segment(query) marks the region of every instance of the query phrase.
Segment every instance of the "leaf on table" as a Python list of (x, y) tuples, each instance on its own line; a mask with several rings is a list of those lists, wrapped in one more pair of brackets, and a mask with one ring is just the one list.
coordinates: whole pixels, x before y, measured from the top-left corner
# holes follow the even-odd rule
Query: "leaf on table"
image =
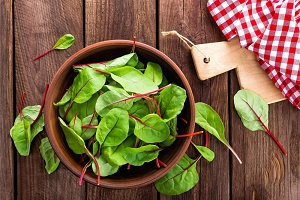
[(84, 140), (78, 135), (76, 133), (73, 129), (69, 128), (63, 120), (59, 116), (59, 119), (60, 125), (63, 131), (68, 145), (71, 150), (76, 154), (81, 154), (86, 153), (86, 148)]
[(74, 43), (75, 39), (73, 35), (69, 34), (66, 34), (60, 38), (59, 39), (55, 44), (52, 49), (66, 49), (68, 48)]
[(137, 166), (142, 166), (145, 162), (149, 162), (156, 159), (158, 157), (160, 150), (160, 149), (158, 146), (154, 145), (146, 145), (138, 148), (129, 148), (131, 147), (126, 148), (124, 153), (124, 157), (130, 165)]
[(172, 84), (172, 85), (166, 88), (160, 92), (159, 101), (159, 105), (160, 111), (162, 116), (165, 121), (168, 121), (172, 119), (181, 113), (182, 110), (187, 97), (185, 89), (182, 88), (176, 85)]
[(10, 130), (10, 135), (12, 138), (14, 142), (16, 148), (20, 155), (24, 156), (28, 156), (30, 152), (30, 148), (32, 140), (31, 132), (31, 128), (30, 123), (28, 120), (24, 119), (21, 121), (16, 122), (12, 128)]
[(245, 127), (252, 131), (261, 130), (265, 131), (265, 129), (261, 123), (260, 122), (257, 116), (259, 116), (262, 122), (268, 127), (268, 105), (266, 101), (260, 96), (254, 92), (253, 92), (249, 90), (239, 90), (234, 97), (234, 102), (235, 108), (243, 123)]
[(119, 108), (115, 108), (111, 110), (101, 119), (96, 132), (96, 138), (99, 143), (101, 147), (108, 146), (115, 146), (119, 145), (126, 139), (128, 135), (129, 125), (129, 118), (128, 113), (126, 110)]
[(127, 92), (139, 93), (141, 94), (153, 91), (158, 89), (158, 86), (151, 80), (141, 72), (138, 70), (132, 67), (123, 67), (123, 68), (113, 71), (111, 74), (112, 79), (119, 83)]
[(70, 88), (72, 96), (72, 101), (76, 102), (77, 103), (83, 103), (87, 101), (97, 92), (104, 86), (106, 79), (106, 77), (102, 74), (98, 72), (91, 68), (84, 68), (75, 78), (72, 87)]
[(229, 143), (225, 137), (225, 134), (224, 125), (220, 117), (216, 111), (210, 106), (202, 102), (198, 102), (195, 104), (196, 110), (196, 117), (195, 122), (204, 129), (214, 136), (220, 141), (227, 146), (228, 149), (233, 153), (240, 163), (242, 163), (240, 159)]
[(159, 64), (151, 62), (148, 62), (147, 65), (146, 69), (144, 73), (144, 75), (148, 77), (151, 80), (158, 86), (160, 85), (163, 79), (163, 75), (162, 70)]
[(160, 193), (168, 195), (176, 195), (181, 194), (188, 191), (194, 187), (198, 182), (199, 181), (199, 177), (198, 173), (196, 169), (196, 161), (190, 158), (185, 154), (184, 155), (179, 162), (175, 165), (173, 169), (169, 171), (166, 175), (161, 178), (154, 183), (156, 188)]
[(45, 167), (45, 168), (49, 175), (50, 174), (56, 170), (60, 163), (60, 161), (55, 154), (55, 153), (49, 141), (48, 137), (44, 137), (46, 138), (41, 139), (41, 143), (39, 147), (40, 151), (40, 153), (46, 164)]
[(136, 120), (136, 124), (135, 126), (134, 133), (138, 138), (147, 143), (151, 143), (162, 142), (168, 138), (170, 134), (170, 130), (167, 124), (156, 114), (149, 114), (144, 117), (138, 120)]
[(195, 147), (198, 151), (206, 160), (210, 162), (215, 158), (215, 154), (212, 150), (207, 147), (198, 145), (194, 145)]

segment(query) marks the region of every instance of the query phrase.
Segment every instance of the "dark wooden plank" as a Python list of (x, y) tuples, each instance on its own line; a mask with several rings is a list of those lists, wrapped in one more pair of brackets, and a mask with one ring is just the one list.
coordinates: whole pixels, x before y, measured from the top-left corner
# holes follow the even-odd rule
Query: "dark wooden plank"
[[(14, 2), (15, 22), (15, 53), (16, 96), (18, 101), (22, 91), (26, 92), (25, 105), (31, 105), (40, 104), (42, 100), (45, 84), (50, 82), (54, 74), (63, 62), (72, 54), (83, 47), (83, 8), (82, 1), (76, 1), (68, 0), (62, 1), (58, 0), (50, 1), (44, 0), (40, 1), (30, 0), (20, 0)], [(58, 170), (49, 176), (44, 168), (44, 162), (41, 157), (39, 151), (40, 139), (47, 134), (43, 133), (34, 138), (31, 148), (31, 154), (27, 157), (18, 156), (17, 161), (17, 199), (81, 199), (85, 198), (85, 187), (77, 186), (78, 178), (74, 175), (61, 164)], [(44, 52), (53, 46), (57, 39), (66, 33), (70, 33), (74, 35), (76, 39), (75, 44), (67, 50), (55, 51), (36, 61), (31, 60), (36, 56)]]
[[(211, 42), (219, 41), (223, 39), (218, 29), (215, 25), (206, 8), (206, 1), (200, 1), (190, 0), (186, 1), (168, 0), (159, 0), (159, 31), (165, 31), (176, 30), (197, 44)], [(189, 49), (175, 36), (170, 36), (166, 37), (160, 36), (159, 43), (159, 48), (178, 64), (187, 78), (193, 90), (196, 102), (202, 101), (211, 105), (219, 113), (225, 124), (226, 130), (226, 134), (228, 134), (228, 80), (227, 73), (206, 81), (200, 81), (197, 77)], [(175, 199), (229, 199), (230, 195), (229, 153), (225, 146), (212, 137), (210, 137), (210, 148), (216, 153), (216, 157), (214, 161), (208, 164), (204, 159), (198, 167), (200, 181), (194, 189), (184, 194), (175, 197)], [(202, 137), (200, 136), (192, 138), (196, 144), (203, 144)], [(174, 199), (172, 197), (161, 195), (161, 199)], [(195, 152), (190, 149), (187, 153), (195, 157)]]
[(234, 135), (232, 138), (232, 144), (242, 151), (241, 158), (244, 162), (242, 166), (233, 160), (232, 165), (232, 199), (268, 199), (272, 200), (287, 199), (299, 199), (300, 195), (299, 191), (300, 185), (300, 163), (299, 165), (300, 152), (299, 131), (300, 133), (299, 120), (299, 111), (287, 101), (277, 103), (269, 105), (269, 128), (279, 140), (286, 149), (289, 155), (284, 156), (276, 145), (266, 133), (262, 131), (251, 132), (244, 127), (233, 107), (233, 96), (239, 90), (236, 75), (233, 71), (230, 79), (231, 87), (231, 107), (231, 131)]
[(12, 141), (9, 135), (9, 131), (11, 126), (13, 122), (13, 84), (13, 30), (12, 26), (13, 22), (12, 13), (12, 0), (1, 0), (0, 14), (0, 20), (1, 28), (0, 33), (1, 37), (0, 42), (1, 42), (0, 55), (1, 70), (0, 77), (0, 102), (3, 104), (0, 108), (0, 144), (1, 148), (0, 161), (0, 199), (14, 199), (14, 159)]
[[(105, 40), (114, 39), (123, 39), (132, 40), (135, 35), (138, 41), (145, 43), (154, 47), (156, 46), (156, 14), (155, 7), (156, 3), (155, 0), (144, 1), (126, 0), (122, 1), (114, 0), (86, 0), (86, 30), (85, 34), (86, 38), (86, 45)], [(140, 199), (151, 200), (157, 199), (157, 193), (153, 185), (146, 186), (141, 188), (122, 190), (116, 190), (101, 188), (101, 189), (95, 186), (89, 184), (87, 192), (88, 199)]]

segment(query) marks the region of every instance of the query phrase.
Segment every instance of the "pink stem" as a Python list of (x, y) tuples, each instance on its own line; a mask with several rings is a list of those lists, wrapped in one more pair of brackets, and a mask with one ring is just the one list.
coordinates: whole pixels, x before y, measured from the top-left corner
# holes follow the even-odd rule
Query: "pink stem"
[(78, 183), (80, 184), (78, 185), (82, 185), (84, 176), (88, 167), (91, 165), (91, 161), (87, 163), (84, 167), (81, 173), (80, 178)]
[(176, 135), (176, 138), (187, 137), (201, 134), (204, 132), (202, 131), (198, 131), (200, 132), (197, 132), (185, 134)]
[(23, 120), (23, 113), (22, 112), (23, 108), (23, 104), (25, 97), (25, 92), (22, 92), (22, 94), (20, 104), (20, 119)]
[(34, 61), (46, 55), (55, 49), (51, 49), (42, 54), (38, 56), (33, 59)]

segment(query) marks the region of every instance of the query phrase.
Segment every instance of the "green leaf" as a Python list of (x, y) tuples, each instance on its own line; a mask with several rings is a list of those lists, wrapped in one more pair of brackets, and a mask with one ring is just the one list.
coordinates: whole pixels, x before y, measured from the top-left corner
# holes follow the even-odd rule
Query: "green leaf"
[(182, 88), (173, 84), (172, 85), (168, 87), (161, 91), (159, 99), (159, 105), (161, 113), (163, 117), (166, 121), (168, 121), (172, 119), (181, 113), (182, 110), (187, 97), (185, 89)]
[(96, 134), (96, 138), (97, 140), (100, 144), (100, 146), (116, 146), (120, 144), (126, 139), (128, 135), (129, 125), (129, 118), (128, 113), (126, 110), (119, 108), (114, 108), (105, 115), (100, 122), (97, 129)]
[(135, 68), (140, 70), (145, 69), (145, 65), (143, 63), (139, 61), (135, 67)]
[(41, 143), (39, 147), (40, 151), (40, 153), (46, 164), (45, 167), (45, 168), (49, 175), (50, 174), (56, 170), (59, 165), (60, 161), (55, 154), (53, 149), (48, 139), (48, 137), (44, 137), (46, 138), (41, 139)]
[(55, 44), (52, 48), (53, 49), (66, 49), (68, 48), (74, 43), (75, 39), (73, 35), (69, 34), (66, 34), (60, 38)]
[(215, 153), (210, 149), (204, 146), (193, 145), (195, 146), (195, 147), (198, 151), (206, 160), (210, 162), (214, 159), (215, 155)]
[(124, 156), (128, 163), (134, 166), (142, 166), (145, 162), (149, 162), (157, 158), (159, 154), (160, 151), (158, 146), (154, 145), (145, 145), (147, 146), (142, 146), (138, 148), (131, 148), (129, 147), (125, 149)]
[(147, 65), (146, 69), (144, 73), (144, 75), (148, 77), (151, 80), (157, 85), (159, 86), (161, 83), (163, 79), (163, 75), (162, 70), (159, 64), (151, 62), (148, 62)]
[(163, 78), (161, 84), (160, 83), (159, 88), (161, 88), (168, 85), (169, 83), (166, 77), (163, 75)]
[[(105, 177), (113, 174), (117, 172), (119, 168), (119, 166), (114, 164), (109, 163), (102, 155), (100, 157), (96, 158), (98, 163), (100, 167), (100, 175), (101, 177)], [(98, 175), (96, 167), (95, 162), (92, 162), (92, 169), (95, 174)]]
[(61, 100), (58, 102), (53, 104), (56, 106), (60, 106), (64, 105), (70, 101), (71, 99), (71, 90), (69, 89), (63, 96)]
[[(97, 114), (95, 113), (96, 114), (92, 114), (82, 119), (82, 126), (93, 125), (98, 125), (98, 123)], [(87, 140), (91, 138), (96, 132), (96, 129), (92, 128), (88, 128), (88, 129), (83, 128), (82, 131), (81, 137), (83, 140)]]
[(72, 86), (70, 90), (71, 90), (72, 96), (72, 100), (77, 103), (83, 103), (87, 101), (97, 92), (102, 88), (105, 83), (106, 79), (104, 75), (98, 72), (91, 68), (84, 68), (75, 78)]
[(169, 171), (166, 175), (161, 178), (154, 183), (156, 188), (160, 193), (168, 195), (176, 195), (181, 194), (188, 191), (194, 187), (198, 182), (199, 180), (199, 176), (196, 169), (196, 161), (191, 159), (190, 159), (185, 153), (181, 160), (177, 163), (173, 169)]
[(129, 95), (125, 90), (119, 89), (121, 90), (116, 90), (108, 91), (102, 94), (98, 99), (96, 103), (96, 112), (102, 117), (104, 117), (111, 109), (116, 108), (123, 108), (124, 110), (128, 110), (132, 107), (133, 103), (133, 101), (132, 99), (130, 100), (119, 102), (118, 101), (123, 99), (129, 96)]
[(112, 147), (103, 147), (101, 150), (103, 156), (109, 163), (114, 164), (120, 166), (125, 164), (128, 162), (124, 159), (123, 154), (124, 156), (124, 149), (128, 147), (134, 147), (136, 140), (135, 134), (134, 136), (133, 134), (131, 135), (125, 139), (125, 141), (120, 144), (120, 145)]
[(30, 122), (25, 119), (24, 119), (21, 121), (16, 122), (12, 128), (10, 130), (10, 135), (12, 138), (14, 142), (16, 148), (20, 155), (24, 156), (28, 156), (30, 152), (30, 148), (32, 140)]
[(213, 135), (220, 141), (227, 146), (227, 147), (236, 157), (240, 163), (242, 163), (240, 159), (235, 152), (228, 142), (225, 137), (224, 125), (220, 117), (216, 111), (210, 106), (204, 103), (200, 102), (199, 102), (195, 104), (196, 110), (196, 117), (195, 122), (200, 126), (211, 134)]
[(82, 132), (82, 127), (81, 129), (82, 123), (81, 119), (77, 116), (75, 115), (73, 119), (71, 121), (69, 125), (69, 127), (73, 129), (77, 135), (81, 136)]
[(158, 89), (158, 86), (141, 72), (138, 70), (132, 67), (124, 67), (120, 69), (115, 71), (111, 74), (112, 79), (119, 83), (127, 92), (142, 93), (146, 93)]
[(106, 70), (111, 69), (127, 66), (135, 67), (138, 63), (138, 57), (136, 53), (130, 53), (123, 56), (116, 58), (115, 59), (110, 61), (106, 63), (105, 64)]
[(257, 116), (259, 116), (261, 121), (268, 127), (268, 105), (266, 101), (260, 96), (254, 92), (253, 92), (249, 90), (241, 90), (237, 92), (237, 93), (234, 97), (234, 102), (235, 108), (243, 123), (245, 127), (252, 131), (261, 130), (265, 131), (265, 129), (262, 124), (259, 120)]
[(141, 118), (149, 114), (149, 109), (147, 104), (146, 101), (142, 100), (138, 100), (140, 101), (135, 102), (132, 107), (128, 110), (128, 113), (138, 118)]
[(163, 147), (171, 146), (175, 141), (176, 139), (176, 137), (172, 135), (169, 135), (169, 137), (167, 139), (160, 143), (160, 146)]
[[(31, 124), (38, 115), (41, 107), (40, 105), (37, 105), (33, 106), (28, 106), (22, 109), (22, 114), (24, 119), (26, 120)], [(36, 135), (38, 135), (42, 130), (43, 132), (44, 122), (44, 115), (42, 114), (36, 122), (32, 125), (31, 126), (30, 134), (31, 136), (30, 141), (32, 141)], [(20, 113), (16, 118), (14, 123), (16, 124), (17, 123), (21, 121), (20, 117)]]
[(79, 136), (76, 134), (74, 130), (68, 127), (64, 121), (60, 118), (59, 119), (60, 125), (63, 131), (68, 145), (73, 152), (77, 154), (81, 154), (86, 153), (86, 148), (84, 140)]
[(170, 130), (167, 124), (156, 114), (150, 114), (138, 120), (136, 120), (136, 124), (135, 128), (134, 133), (138, 138), (147, 143), (150, 143), (161, 142), (167, 139), (170, 134)]

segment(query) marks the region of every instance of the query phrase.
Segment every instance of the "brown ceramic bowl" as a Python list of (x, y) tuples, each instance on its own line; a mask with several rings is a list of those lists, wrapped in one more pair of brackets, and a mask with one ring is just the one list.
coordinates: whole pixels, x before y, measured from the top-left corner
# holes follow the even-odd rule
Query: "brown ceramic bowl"
[[(132, 41), (122, 40), (111, 40), (97, 43), (89, 46), (79, 51), (70, 57), (59, 69), (55, 75), (50, 85), (47, 96), (44, 110), (46, 131), (52, 146), (55, 152), (65, 166), (75, 174), (80, 176), (84, 164), (79, 164), (78, 155), (74, 154), (69, 148), (64, 137), (64, 135), (58, 121), (58, 108), (52, 104), (59, 101), (66, 90), (71, 84), (75, 75), (72, 65), (78, 63), (89, 63), (99, 61), (109, 60), (125, 54), (130, 53), (132, 46)], [(178, 138), (172, 146), (166, 149), (161, 152), (159, 158), (168, 165), (166, 168), (157, 169), (155, 162), (151, 162), (139, 167), (133, 167), (128, 171), (124, 165), (116, 174), (110, 176), (101, 178), (101, 182), (100, 186), (104, 187), (117, 189), (139, 187), (152, 183), (163, 176), (174, 167), (174, 166), (181, 158), (186, 151), (191, 141), (191, 137), (186, 138)], [(162, 68), (164, 74), (168, 80), (186, 89), (188, 97), (183, 110), (180, 116), (187, 120), (189, 124), (185, 124), (182, 120), (178, 120), (178, 133), (189, 133), (194, 131), (195, 121), (195, 115), (194, 98), (189, 83), (180, 69), (170, 58), (158, 50), (145, 44), (137, 42), (135, 50), (140, 60), (145, 63), (150, 61), (158, 63)], [(90, 168), (86, 173), (84, 180), (93, 184), (97, 184), (97, 177)]]

